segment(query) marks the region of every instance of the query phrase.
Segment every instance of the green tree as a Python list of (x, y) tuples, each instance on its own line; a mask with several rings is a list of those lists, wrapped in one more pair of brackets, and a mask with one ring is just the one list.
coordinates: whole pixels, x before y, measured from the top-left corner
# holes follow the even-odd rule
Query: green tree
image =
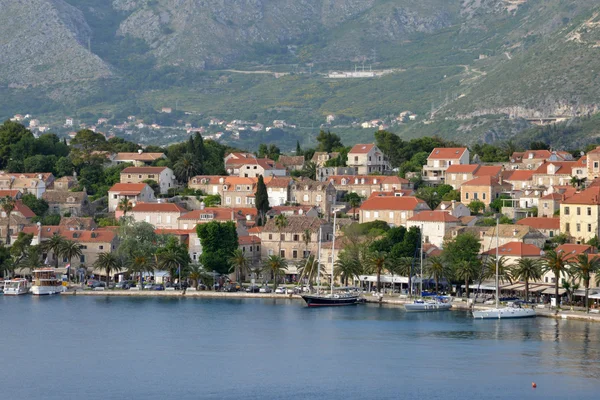
[(351, 192), (347, 193), (344, 197), (344, 201), (347, 202), (350, 207), (353, 211), (353, 220), (356, 220), (356, 208), (360, 206), (362, 201), (362, 198), (357, 193)]
[(585, 290), (585, 301), (586, 313), (589, 313), (589, 289), (591, 277), (592, 274), (598, 274), (600, 271), (600, 258), (597, 256), (591, 256), (587, 254), (580, 254), (576, 257), (575, 261), (570, 263), (570, 272), (572, 276), (581, 280), (583, 283)]
[(212, 195), (208, 195), (203, 198), (203, 202), (205, 203), (205, 207), (215, 207), (221, 205), (221, 196), (218, 194), (214, 194)]
[(350, 279), (358, 278), (361, 271), (360, 261), (350, 253), (343, 251), (341, 251), (335, 264), (334, 271), (334, 276), (341, 279), (339, 280), (347, 287)]
[(56, 162), (55, 166), (54, 167), (54, 172), (56, 173), (56, 177), (71, 176), (75, 170), (72, 161), (67, 157), (60, 157)]
[(344, 147), (339, 136), (330, 132), (330, 131), (324, 132), (326, 131), (321, 130), (318, 135), (316, 139), (317, 139), (318, 145), (317, 151), (326, 152), (330, 153), (336, 149)]
[(50, 252), (54, 255), (55, 263), (55, 268), (58, 268), (59, 260), (62, 254), (62, 250), (64, 247), (65, 238), (55, 233), (49, 239), (42, 242), (41, 245), (42, 250), (46, 252)]
[(282, 232), (288, 225), (288, 220), (285, 214), (280, 214), (275, 217), (275, 226), (277, 227), (279, 234), (279, 254), (281, 254), (282, 236)]
[(385, 270), (389, 262), (388, 252), (382, 251), (376, 251), (378, 250), (372, 252), (369, 258), (369, 265), (376, 274), (376, 289), (378, 293), (381, 291), (381, 275)]
[[(82, 247), (79, 243), (66, 239), (65, 239), (60, 250), (60, 254), (64, 257), (66, 257), (70, 266), (72, 259), (77, 257), (81, 257), (82, 253)], [(72, 275), (71, 272), (74, 269), (71, 265), (67, 272), (70, 280)]]
[(229, 263), (231, 266), (229, 272), (234, 272), (236, 277), (236, 282), (242, 282), (242, 276), (246, 273), (249, 263), (249, 261), (242, 250), (238, 248), (232, 254), (229, 259)]
[(257, 222), (258, 226), (265, 225), (267, 216), (266, 215), (267, 211), (270, 209), (267, 190), (263, 177), (260, 175), (257, 182), (257, 190), (255, 194), (255, 204), (257, 211), (258, 215)]
[(117, 207), (117, 209), (123, 212), (122, 218), (125, 219), (128, 212), (129, 212), (133, 209), (133, 205), (131, 201), (126, 197), (124, 197), (119, 200)]
[(478, 200), (473, 200), (475, 201), (471, 201), (468, 205), (468, 207), (472, 213), (476, 215), (481, 213), (485, 208), (485, 204), (482, 201)]
[(435, 256), (427, 259), (426, 267), (425, 270), (429, 277), (433, 278), (435, 282), (435, 292), (438, 293), (438, 286), (440, 281), (444, 279), (449, 279), (451, 276), (451, 270), (447, 265), (443, 257), (439, 256)]
[(140, 290), (143, 290), (143, 274), (147, 272), (151, 272), (155, 270), (156, 266), (156, 263), (154, 255), (143, 255), (139, 254), (134, 256), (127, 260), (126, 264), (128, 271), (128, 273), (134, 276), (137, 274), (139, 278)]
[(230, 221), (222, 223), (216, 221), (212, 221), (205, 224), (199, 224), (196, 229), (199, 238), (202, 246), (203, 251), (200, 257), (200, 263), (210, 271), (214, 270), (222, 274), (228, 273), (230, 266), (229, 260), (231, 255), (238, 247), (238, 236), (234, 222)]
[(307, 281), (310, 286), (311, 283), (316, 281), (319, 274), (324, 275), (325, 271), (323, 264), (319, 265), (319, 261), (314, 255), (310, 255), (309, 257), (304, 260), (302, 264), (298, 268), (298, 272), (299, 276), (298, 281), (301, 282)]
[(49, 207), (47, 202), (43, 199), (38, 199), (35, 195), (31, 194), (24, 194), (21, 198), (22, 203), (31, 209), (37, 216), (41, 216), (45, 215)]
[(176, 276), (181, 276), (184, 270), (186, 270), (190, 261), (189, 254), (185, 245), (179, 243), (177, 239), (173, 236), (169, 236), (164, 247), (160, 248), (156, 251), (157, 261), (157, 267), (161, 270), (167, 271), (172, 282)]
[(469, 285), (470, 281), (477, 277), (477, 266), (466, 260), (462, 260), (455, 264), (453, 270), (455, 278), (460, 281), (464, 282), (465, 286), (467, 300), (469, 297)]
[(0, 198), (0, 207), (6, 215), (7, 220), (7, 224), (5, 244), (10, 244), (10, 223), (11, 215), (15, 208), (16, 204), (15, 199), (9, 196), (4, 196), (6, 197)]
[(275, 290), (277, 286), (279, 278), (280, 277), (285, 274), (285, 272), (287, 269), (287, 263), (285, 259), (279, 256), (275, 255), (270, 255), (264, 263), (263, 272), (271, 275), (273, 279), (273, 290)]
[(121, 260), (116, 254), (109, 252), (103, 252), (98, 255), (97, 260), (93, 263), (94, 268), (104, 271), (106, 274), (106, 287), (108, 288), (110, 281), (110, 277), (112, 272), (119, 271), (122, 264)]
[(490, 208), (496, 212), (501, 212), (501, 210), (504, 204), (504, 200), (507, 200), (512, 198), (510, 196), (505, 194), (501, 194), (498, 198), (494, 199), (490, 204)]
[[(508, 282), (512, 284), (511, 268), (508, 264), (508, 259), (504, 256), (500, 256), (498, 259), (498, 279), (500, 283)], [(496, 256), (489, 256), (484, 264), (485, 270), (484, 268), (483, 278), (488, 279), (495, 278), (496, 272)]]
[(559, 296), (559, 291), (561, 276), (566, 275), (567, 271), (568, 263), (566, 259), (566, 254), (563, 252), (557, 252), (553, 250), (548, 250), (543, 258), (544, 262), (542, 269), (543, 272), (552, 272), (555, 277), (555, 296), (557, 303), (557, 307), (560, 307)]
[(526, 301), (529, 302), (529, 282), (541, 279), (542, 275), (542, 261), (537, 259), (527, 258), (521, 258), (511, 269), (511, 274), (514, 279), (519, 280), (523, 280), (525, 283), (525, 291)]
[(185, 153), (177, 162), (173, 167), (174, 173), (178, 180), (186, 184), (192, 177), (197, 175), (201, 173), (201, 168), (200, 164), (194, 155), (190, 153)]
[(11, 246), (10, 249), (10, 254), (14, 263), (15, 264), (19, 264), (21, 260), (25, 257), (30, 246), (33, 238), (33, 234), (27, 234), (20, 232), (17, 238)]

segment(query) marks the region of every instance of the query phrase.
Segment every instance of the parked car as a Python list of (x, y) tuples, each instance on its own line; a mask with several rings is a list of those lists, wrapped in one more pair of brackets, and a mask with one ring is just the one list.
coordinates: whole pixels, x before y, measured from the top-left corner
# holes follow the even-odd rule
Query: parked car
[(152, 284), (150, 290), (160, 291), (165, 289), (164, 285), (160, 284)]
[(228, 292), (237, 292), (239, 289), (239, 285), (233, 284), (228, 284), (224, 286), (223, 291)]
[(143, 289), (146, 290), (146, 289), (148, 290), (152, 289), (153, 283), (146, 283), (143, 285)]
[(264, 286), (259, 289), (259, 293), (271, 293), (272, 291), (272, 289), (271, 288), (267, 286)]
[(285, 294), (287, 293), (287, 289), (284, 287), (280, 287), (282, 286), (275, 288), (275, 293), (278, 294)]
[(121, 281), (123, 282), (118, 282), (115, 286), (116, 289), (120, 289), (125, 290), (129, 289), (133, 286), (135, 286), (135, 282), (129, 281)]
[(92, 283), (91, 288), (106, 287), (106, 282), (98, 281), (96, 281)]
[(260, 289), (260, 287), (256, 285), (252, 285), (248, 287), (244, 290), (248, 293), (258, 293)]

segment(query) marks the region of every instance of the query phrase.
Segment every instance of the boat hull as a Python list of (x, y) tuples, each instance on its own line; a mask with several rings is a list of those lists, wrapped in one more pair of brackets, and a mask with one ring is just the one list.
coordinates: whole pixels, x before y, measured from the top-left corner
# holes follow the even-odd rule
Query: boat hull
[(536, 312), (532, 309), (519, 308), (515, 308), (505, 307), (507, 308), (493, 309), (487, 310), (473, 311), (473, 319), (513, 319), (528, 318), (532, 318), (536, 317)]
[(48, 295), (59, 294), (65, 291), (64, 287), (62, 286), (32, 286), (30, 292), (34, 295)]
[(30, 291), (26, 288), (22, 288), (18, 289), (4, 289), (4, 292), (3, 292), (5, 296), (11, 296), (24, 295), (28, 293)]
[(340, 297), (312, 296), (314, 295), (303, 295), (301, 296), (306, 303), (308, 307), (324, 307), (345, 306), (349, 306), (364, 303), (364, 300), (358, 296)]
[(410, 304), (405, 304), (404, 307), (407, 312), (431, 312), (446, 311), (450, 310), (452, 306), (451, 304), (441, 303), (430, 304), (426, 303), (414, 303)]

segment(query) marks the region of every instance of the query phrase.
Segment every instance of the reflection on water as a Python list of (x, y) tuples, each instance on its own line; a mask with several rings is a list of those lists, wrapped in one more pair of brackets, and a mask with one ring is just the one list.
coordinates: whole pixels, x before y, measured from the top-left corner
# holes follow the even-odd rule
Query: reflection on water
[[(493, 399), (566, 398), (591, 398), (597, 392), (600, 373), (600, 324), (594, 324), (541, 318), (507, 321), (474, 321), (466, 312), (406, 313), (401, 309), (376, 305), (340, 308), (307, 309), (299, 301), (276, 299), (224, 299), (68, 297), (37, 298), (23, 297), (0, 297), (3, 319), (0, 325), (0, 334), (4, 342), (3, 359), (12, 361), (0, 376), (4, 398), (39, 398), (38, 388), (45, 387), (44, 399), (78, 398), (184, 399), (215, 398), (262, 399), (267, 398), (372, 398), (409, 399), (426, 397), (452, 399), (479, 398)], [(57, 376), (68, 377), (78, 383), (67, 387)], [(531, 381), (538, 383), (538, 389), (531, 391)]]

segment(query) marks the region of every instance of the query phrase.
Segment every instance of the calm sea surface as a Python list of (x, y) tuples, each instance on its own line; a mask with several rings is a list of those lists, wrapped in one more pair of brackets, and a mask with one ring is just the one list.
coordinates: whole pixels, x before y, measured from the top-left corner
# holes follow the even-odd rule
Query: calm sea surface
[[(504, 321), (474, 321), (462, 312), (407, 314), (400, 309), (368, 305), (333, 309), (307, 309), (299, 301), (266, 299), (224, 300), (63, 296), (36, 298), (30, 296), (0, 297), (0, 336), (2, 343), (0, 371), (0, 399), (329, 399), (581, 399), (597, 398), (600, 391), (600, 325), (547, 319)], [(531, 389), (531, 382), (537, 382), (537, 389)]]

